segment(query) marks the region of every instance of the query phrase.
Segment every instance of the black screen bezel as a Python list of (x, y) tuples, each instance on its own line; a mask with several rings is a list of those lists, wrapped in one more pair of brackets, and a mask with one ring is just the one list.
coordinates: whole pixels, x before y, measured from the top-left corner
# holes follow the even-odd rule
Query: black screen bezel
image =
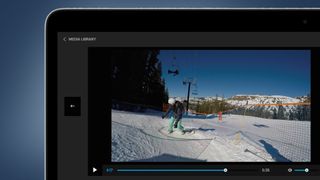
[[(45, 164), (46, 170), (46, 180), (57, 179), (57, 131), (57, 111), (58, 107), (57, 98), (57, 36), (58, 32), (320, 32), (320, 26), (318, 22), (320, 18), (320, 11), (315, 9), (311, 10), (285, 9), (224, 9), (220, 10), (216, 9), (204, 9), (202, 10), (190, 9), (96, 9), (60, 9), (54, 11), (48, 15), (45, 26), (45, 46), (46, 69), (45, 100), (46, 98), (45, 108), (46, 128), (45, 126), (46, 135), (45, 139), (46, 143), (46, 160)], [(312, 91), (319, 92), (318, 86), (314, 85)], [(149, 19), (153, 19), (153, 21), (144, 21), (145, 17)], [(107, 18), (109, 23), (103, 23)]]

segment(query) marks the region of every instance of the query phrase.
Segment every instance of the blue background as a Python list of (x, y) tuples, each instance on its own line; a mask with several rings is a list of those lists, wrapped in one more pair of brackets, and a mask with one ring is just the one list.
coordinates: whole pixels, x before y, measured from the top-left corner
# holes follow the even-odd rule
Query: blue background
[[(278, 95), (293, 97), (304, 96), (310, 94), (311, 80), (311, 50), (160, 50), (159, 59), (162, 64), (162, 78), (165, 80), (165, 84), (168, 89), (169, 97), (187, 97), (187, 86), (182, 83), (186, 78), (193, 78), (194, 84), (191, 88), (191, 93), (196, 89), (198, 93), (197, 97), (208, 97), (223, 96), (226, 98), (240, 94)], [(172, 74), (168, 74), (168, 70), (174, 71), (178, 70), (179, 74), (175, 76)], [(192, 93), (190, 97), (195, 97)]]
[(1, 39), (0, 48), (1, 52), (0, 61), (0, 103), (0, 180), (42, 180), (44, 175), (43, 170), (44, 153), (43, 149), (44, 143), (44, 115), (43, 111), (44, 107), (44, 57), (44, 24), (46, 16), (52, 9), (63, 7), (320, 7), (320, 1), (316, 0), (218, 0), (110, 0), (24, 0), (20, 1), (16, 0), (1, 0), (0, 21), (0, 41)]

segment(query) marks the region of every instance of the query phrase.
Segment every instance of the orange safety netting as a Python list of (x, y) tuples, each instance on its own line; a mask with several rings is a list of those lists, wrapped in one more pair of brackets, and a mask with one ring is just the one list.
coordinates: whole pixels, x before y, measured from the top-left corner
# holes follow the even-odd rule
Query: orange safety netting
[[(295, 103), (282, 103), (266, 104), (248, 104), (244, 106), (294, 106), (298, 105), (309, 106), (312, 104), (310, 103), (302, 102), (299, 102)], [(213, 113), (207, 113), (192, 111), (188, 110), (192, 113), (198, 115), (208, 115)], [(169, 104), (163, 104), (163, 111), (165, 112), (169, 108)], [(222, 113), (227, 112), (238, 108), (240, 107), (235, 107), (237, 108), (230, 109), (225, 111), (221, 111)]]

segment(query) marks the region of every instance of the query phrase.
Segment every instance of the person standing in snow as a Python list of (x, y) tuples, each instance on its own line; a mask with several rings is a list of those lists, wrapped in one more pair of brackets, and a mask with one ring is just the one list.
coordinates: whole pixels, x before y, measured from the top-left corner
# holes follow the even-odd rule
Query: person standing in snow
[(169, 106), (169, 107), (167, 111), (162, 117), (162, 119), (166, 117), (169, 117), (169, 127), (168, 132), (171, 133), (173, 132), (173, 127), (176, 128), (177, 128), (182, 132), (184, 132), (184, 128), (182, 125), (182, 121), (181, 123), (182, 116), (184, 112), (184, 108), (183, 104), (179, 101), (174, 100), (176, 99), (171, 98), (168, 100)]

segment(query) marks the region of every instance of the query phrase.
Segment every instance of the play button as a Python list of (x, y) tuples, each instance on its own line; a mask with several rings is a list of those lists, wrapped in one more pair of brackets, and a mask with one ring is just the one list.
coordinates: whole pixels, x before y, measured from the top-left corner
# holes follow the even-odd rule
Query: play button
[(94, 166), (92, 171), (94, 172), (98, 171), (97, 170)]

